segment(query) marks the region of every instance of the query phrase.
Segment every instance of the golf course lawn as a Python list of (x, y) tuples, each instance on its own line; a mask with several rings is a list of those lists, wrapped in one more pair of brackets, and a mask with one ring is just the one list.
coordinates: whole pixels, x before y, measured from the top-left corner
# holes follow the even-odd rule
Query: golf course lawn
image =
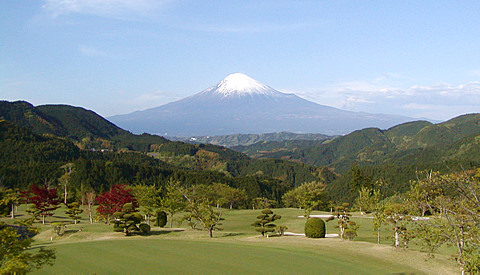
[[(150, 235), (146, 236), (139, 235), (127, 237), (123, 233), (113, 232), (112, 226), (100, 223), (90, 224), (84, 220), (78, 225), (68, 224), (66, 234), (58, 237), (53, 233), (51, 225), (40, 225), (41, 233), (35, 237), (34, 248), (43, 246), (56, 249), (56, 260), (54, 266), (45, 266), (33, 274), (130, 274), (189, 273), (294, 273), (348, 274), (380, 274), (399, 273), (456, 274), (459, 270), (449, 255), (436, 255), (434, 259), (426, 261), (426, 254), (414, 249), (394, 249), (390, 244), (375, 244), (376, 236), (371, 231), (371, 218), (356, 218), (361, 224), (358, 241), (348, 241), (337, 238), (309, 239), (303, 236), (263, 237), (254, 231), (250, 225), (259, 211), (249, 210), (224, 210), (224, 231), (216, 231), (213, 238), (209, 238), (207, 232), (188, 228), (180, 224), (178, 229), (153, 227)], [(299, 217), (303, 212), (297, 209), (274, 209), (275, 213), (282, 214), (282, 219), (277, 223), (288, 226), (290, 232), (303, 233), (305, 220)], [(334, 223), (327, 223), (327, 233), (338, 233)], [(52, 220), (69, 222), (63, 215), (53, 216)], [(382, 234), (389, 234), (387, 227)]]
[(270, 245), (266, 242), (256, 242), (249, 244), (230, 242), (183, 240), (170, 240), (152, 239), (141, 239), (109, 240), (104, 241), (73, 243), (56, 246), (57, 252), (57, 261), (53, 267), (45, 267), (37, 273), (44, 274), (54, 273), (67, 274), (80, 273), (89, 274), (93, 273), (102, 274), (142, 273), (146, 274), (163, 273), (182, 273), (189, 272), (212, 273), (318, 273), (373, 273), (377, 274), (386, 273), (420, 273), (420, 270), (376, 258), (359, 255), (340, 249), (332, 249), (326, 250), (284, 245)]

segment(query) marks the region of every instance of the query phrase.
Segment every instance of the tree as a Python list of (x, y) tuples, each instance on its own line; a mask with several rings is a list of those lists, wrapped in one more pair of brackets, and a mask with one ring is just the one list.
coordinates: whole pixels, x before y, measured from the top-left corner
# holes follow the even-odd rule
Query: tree
[(372, 178), (363, 171), (358, 164), (357, 164), (353, 166), (349, 172), (350, 182), (350, 187), (352, 191), (356, 191), (361, 189), (361, 187), (373, 188)]
[(125, 232), (126, 236), (130, 236), (134, 232), (140, 231), (137, 225), (142, 222), (142, 217), (138, 211), (133, 203), (127, 203), (123, 205), (122, 210), (113, 214), (114, 232)]
[(80, 218), (80, 216), (79, 216), (83, 211), (84, 210), (80, 209), (80, 206), (78, 202), (73, 202), (67, 205), (68, 209), (65, 213), (71, 217), (74, 222), (74, 224), (77, 224), (77, 222)]
[(22, 224), (18, 226), (7, 225), (5, 222), (0, 222), (0, 274), (23, 274), (31, 271), (35, 269), (39, 269), (45, 265), (53, 265), (55, 258), (55, 250), (53, 249), (40, 248), (38, 252), (34, 253), (31, 249), (31, 243), (34, 241), (30, 238), (38, 231), (30, 225), (32, 225), (33, 220), (24, 220), (18, 223)]
[(72, 171), (73, 173), (74, 164), (72, 163), (68, 163), (64, 165), (60, 167), (60, 168), (64, 170), (64, 174), (61, 176), (59, 180), (63, 188), (64, 194), (64, 203), (66, 206), (67, 202), (68, 188), (71, 175)]
[(224, 196), (226, 201), (227, 201), (229, 209), (232, 209), (234, 205), (244, 203), (247, 199), (247, 195), (245, 190), (230, 187), (225, 190), (224, 191)]
[(159, 190), (153, 185), (149, 186), (145, 185), (138, 185), (131, 188), (133, 194), (137, 200), (139, 205), (145, 214), (145, 219), (149, 225), (151, 217), (155, 212), (155, 208), (159, 207), (160, 202), (159, 201), (159, 195), (160, 197)]
[(337, 206), (335, 211), (331, 217), (327, 218), (326, 222), (328, 222), (336, 218), (337, 220), (337, 224), (335, 227), (340, 229), (340, 235), (341, 239), (345, 239), (347, 236), (346, 237), (346, 232), (350, 232), (348, 233), (349, 238), (347, 239), (354, 239), (352, 238), (356, 236), (356, 231), (359, 226), (354, 222), (349, 220), (352, 215), (351, 215), (348, 208), (349, 204), (344, 202), (341, 206)]
[(58, 199), (57, 190), (56, 188), (50, 188), (45, 184), (40, 186), (33, 184), (30, 189), (25, 192), (22, 192), (22, 196), (26, 199), (27, 203), (31, 203), (34, 205), (35, 209), (39, 211), (38, 213), (42, 218), (42, 224), (45, 224), (45, 216), (53, 216), (53, 211), (59, 208), (60, 200)]
[(252, 200), (253, 207), (254, 211), (256, 209), (268, 208), (275, 207), (277, 204), (278, 203), (274, 200), (269, 199), (264, 197), (258, 197)]
[(15, 219), (15, 209), (21, 200), (20, 201), (20, 196), (18, 192), (18, 190), (12, 189), (8, 189), (6, 190), (0, 191), (1, 192), (0, 201), (0, 205), (3, 205), (9, 208), (10, 215), (11, 219)]
[(225, 206), (231, 209), (233, 208), (234, 204), (240, 203), (246, 200), (247, 196), (245, 190), (241, 189), (237, 189), (221, 183), (214, 183), (210, 184), (204, 184), (193, 186), (194, 190), (191, 196), (192, 199), (199, 198), (209, 199), (207, 200), (214, 202), (217, 208)]
[(90, 224), (94, 223), (93, 222), (93, 206), (95, 202), (96, 198), (96, 193), (92, 190), (90, 191), (86, 191), (82, 193), (82, 201), (86, 203), (87, 207), (86, 209), (89, 217)]
[(275, 231), (276, 226), (273, 222), (277, 220), (281, 219), (281, 216), (277, 214), (273, 214), (273, 211), (269, 209), (263, 209), (258, 217), (257, 215), (257, 221), (256, 221), (250, 225), (254, 226), (256, 231), (261, 233), (263, 237), (266, 233)]
[(376, 204), (380, 201), (381, 197), (380, 190), (375, 190), (371, 188), (364, 186), (362, 186), (358, 192), (359, 195), (355, 201), (356, 206), (359, 207), (360, 212), (370, 212), (374, 211)]
[(305, 217), (309, 217), (312, 210), (319, 206), (322, 202), (326, 202), (326, 194), (325, 190), (327, 185), (318, 181), (312, 181), (314, 182), (305, 183), (296, 188), (291, 190), (287, 192), (282, 196), (282, 200), (287, 207), (299, 207), (305, 209)]
[(185, 208), (185, 203), (183, 194), (184, 192), (180, 186), (178, 182), (170, 181), (166, 186), (166, 192), (165, 196), (161, 200), (161, 205), (164, 210), (170, 215), (170, 227), (174, 227), (173, 226), (174, 215)]
[(136, 208), (137, 204), (137, 201), (131, 192), (126, 185), (113, 185), (110, 191), (104, 193), (96, 198), (98, 205), (97, 211), (105, 220), (108, 225), (112, 216), (116, 212), (120, 212), (123, 206), (127, 203), (132, 203)]
[(381, 201), (377, 201), (374, 206), (373, 219), (372, 226), (373, 224), (373, 230), (377, 232), (377, 243), (380, 244), (380, 236), (381, 226), (386, 222), (385, 207), (383, 202)]
[(418, 198), (424, 198), (420, 202), (426, 205), (432, 215), (426, 220), (417, 222), (416, 231), (420, 243), (429, 253), (433, 253), (437, 248), (444, 244), (451, 245), (455, 247), (457, 251), (456, 259), (463, 273), (466, 272), (474, 273), (480, 271), (480, 257), (479, 253), (480, 245), (480, 169), (476, 171), (467, 171), (443, 175), (431, 172), (427, 174), (426, 178), (419, 179), (413, 184), (419, 192)]
[(403, 241), (403, 247), (406, 248), (408, 247), (408, 242), (410, 238), (407, 231), (407, 224), (412, 220), (410, 216), (406, 213), (406, 209), (404, 203), (392, 202), (387, 204), (384, 211), (385, 215), (385, 220), (389, 223), (393, 225), (392, 230), (394, 233), (394, 247), (397, 248), (401, 247), (400, 239), (404, 240)]
[(198, 220), (202, 225), (205, 230), (208, 231), (210, 238), (214, 237), (213, 236), (213, 231), (218, 230), (222, 230), (224, 229), (218, 226), (222, 225), (221, 221), (225, 220), (223, 219), (221, 211), (215, 211), (214, 209), (207, 200), (195, 201), (191, 200), (186, 194), (185, 196), (188, 202), (186, 209), (187, 212), (191, 213), (192, 217)]
[(182, 216), (179, 222), (181, 224), (185, 221), (187, 222), (188, 226), (189, 226), (193, 229), (196, 229), (197, 223), (198, 223), (196, 219), (195, 220), (195, 215), (192, 213), (187, 211), (187, 213)]

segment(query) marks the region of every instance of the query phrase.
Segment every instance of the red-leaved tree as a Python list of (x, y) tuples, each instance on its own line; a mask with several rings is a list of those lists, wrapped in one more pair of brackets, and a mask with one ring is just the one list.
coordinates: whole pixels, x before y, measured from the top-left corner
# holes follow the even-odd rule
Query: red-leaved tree
[(138, 203), (134, 196), (131, 192), (126, 185), (113, 185), (110, 191), (105, 192), (96, 198), (98, 204), (97, 213), (105, 219), (107, 224), (109, 224), (111, 218), (114, 213), (122, 211), (123, 205), (127, 203), (133, 203), (134, 207), (138, 207)]
[(37, 211), (38, 209), (38, 213), (42, 218), (42, 224), (45, 224), (45, 216), (52, 216), (54, 211), (60, 207), (61, 200), (58, 198), (57, 189), (48, 187), (46, 184), (41, 186), (37, 185), (38, 184), (33, 184), (30, 189), (21, 193), (21, 195), (27, 203), (32, 203)]

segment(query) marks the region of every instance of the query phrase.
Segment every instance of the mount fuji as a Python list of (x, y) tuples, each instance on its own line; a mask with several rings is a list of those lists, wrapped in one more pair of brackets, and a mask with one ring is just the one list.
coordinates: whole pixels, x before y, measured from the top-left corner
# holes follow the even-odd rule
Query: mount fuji
[(256, 134), (286, 131), (300, 133), (345, 134), (362, 128), (373, 127), (384, 129), (413, 119), (400, 116), (347, 111), (318, 104), (301, 98), (293, 94), (282, 93), (243, 74), (235, 73), (228, 76), (213, 86), (201, 92), (186, 98), (157, 107), (128, 114), (112, 116), (109, 120), (121, 127), (136, 133), (146, 132), (169, 136), (198, 136), (236, 134)]

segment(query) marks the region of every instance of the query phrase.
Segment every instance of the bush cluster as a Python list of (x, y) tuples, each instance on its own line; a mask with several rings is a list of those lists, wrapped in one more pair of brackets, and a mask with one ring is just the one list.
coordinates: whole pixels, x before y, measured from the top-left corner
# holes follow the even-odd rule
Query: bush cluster
[(305, 233), (306, 237), (313, 238), (325, 238), (326, 228), (325, 230), (325, 225), (324, 221), (320, 218), (313, 217), (315, 218), (308, 218), (305, 225)]

